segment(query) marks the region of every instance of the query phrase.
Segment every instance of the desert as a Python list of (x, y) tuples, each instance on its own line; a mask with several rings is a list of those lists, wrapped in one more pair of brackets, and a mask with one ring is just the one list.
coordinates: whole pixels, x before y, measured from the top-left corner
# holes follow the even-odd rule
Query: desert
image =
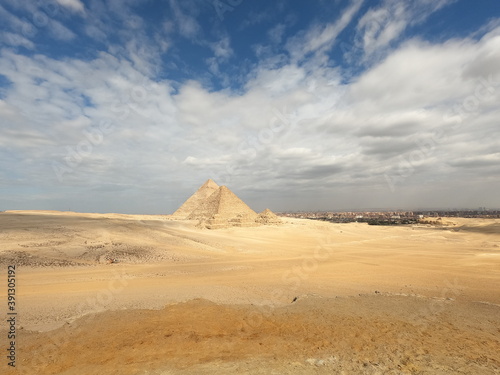
[[(1, 361), (2, 373), (39, 374), (333, 374), (500, 374), (500, 219), (446, 218), (446, 225), (371, 226), (364, 223), (339, 224), (282, 217), (279, 224), (248, 226), (237, 225), (214, 229), (199, 226), (200, 220), (177, 219), (174, 215), (97, 214), (53, 211), (10, 211), (0, 213), (1, 270), (5, 276), (9, 265), (16, 265), (17, 349), (15, 369)], [(1, 329), (2, 346), (7, 347), (7, 330)], [(0, 293), (6, 312), (7, 290), (5, 286)]]
[(500, 1), (438, 0), (321, 0), (315, 1), (185, 0), (0, 0), (0, 375), (310, 375), (500, 375)]

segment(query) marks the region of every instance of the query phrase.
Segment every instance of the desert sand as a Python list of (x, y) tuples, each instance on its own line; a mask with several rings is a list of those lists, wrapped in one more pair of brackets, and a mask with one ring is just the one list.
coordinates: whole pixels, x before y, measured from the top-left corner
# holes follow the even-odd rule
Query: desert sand
[[(214, 230), (202, 229), (193, 220), (177, 220), (170, 216), (102, 214), (41, 211), (13, 211), (0, 213), (0, 266), (3, 280), (8, 265), (17, 265), (17, 368), (8, 368), (6, 359), (0, 359), (0, 373), (13, 374), (404, 374), (500, 374), (500, 220), (447, 218), (444, 226), (422, 225), (390, 227), (372, 226), (363, 223), (335, 224), (316, 221), (282, 218), (284, 224), (252, 227), (234, 227)], [(0, 287), (3, 317), (6, 313), (7, 285)], [(0, 334), (0, 347), (7, 348), (7, 334), (4, 323)]]

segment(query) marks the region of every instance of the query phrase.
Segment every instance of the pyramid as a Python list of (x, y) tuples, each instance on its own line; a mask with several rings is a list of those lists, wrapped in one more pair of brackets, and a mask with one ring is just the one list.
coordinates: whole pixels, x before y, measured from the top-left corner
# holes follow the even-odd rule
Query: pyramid
[(176, 219), (198, 220), (197, 227), (213, 229), (232, 227), (239, 227), (258, 226), (264, 224), (279, 224), (283, 222), (271, 211), (268, 208), (258, 215), (258, 214), (254, 211), (239, 198), (226, 186), (219, 186), (209, 178), (172, 216)]
[(174, 212), (172, 216), (177, 219), (187, 219), (190, 214), (204, 201), (220, 188), (212, 179), (208, 179), (205, 183)]
[(270, 224), (281, 224), (282, 220), (275, 214), (270, 210), (266, 209), (260, 213), (256, 219), (257, 223), (269, 225)]
[(221, 186), (199, 205), (188, 217), (188, 219), (211, 220), (218, 226), (226, 222), (243, 223), (256, 220), (257, 214), (249, 207), (228, 188), (225, 186)]

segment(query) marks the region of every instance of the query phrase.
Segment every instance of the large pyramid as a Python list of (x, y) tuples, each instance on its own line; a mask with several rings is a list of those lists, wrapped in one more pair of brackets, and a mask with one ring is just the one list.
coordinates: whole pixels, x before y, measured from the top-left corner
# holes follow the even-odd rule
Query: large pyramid
[(192, 196), (188, 198), (182, 206), (173, 213), (173, 217), (179, 219), (187, 219), (190, 214), (204, 201), (216, 191), (220, 188), (213, 180), (209, 179), (192, 195)]
[(257, 214), (249, 207), (228, 188), (225, 186), (221, 186), (195, 209), (188, 217), (188, 219), (208, 219), (217, 214), (224, 218), (231, 219), (240, 214), (252, 215), (257, 216)]
[(213, 181), (209, 179), (173, 214), (173, 218), (182, 219), (198, 220), (200, 226), (212, 229), (233, 226), (251, 226), (260, 225), (256, 221), (258, 215), (230, 190), (225, 186), (219, 186)]
[(278, 224), (282, 221), (269, 210), (265, 210), (259, 215), (248, 206), (229, 189), (225, 186), (219, 186), (213, 181), (209, 179), (173, 214), (173, 218), (180, 219), (198, 220), (198, 227), (213, 229), (237, 226), (241, 227), (256, 226), (263, 224)]

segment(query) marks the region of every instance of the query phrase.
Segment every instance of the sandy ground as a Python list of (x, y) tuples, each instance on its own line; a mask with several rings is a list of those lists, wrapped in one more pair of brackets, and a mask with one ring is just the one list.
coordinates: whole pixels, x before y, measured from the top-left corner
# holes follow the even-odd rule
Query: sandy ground
[[(5, 281), (7, 265), (17, 265), (17, 367), (8, 368), (6, 359), (0, 359), (0, 373), (49, 374), (373, 374), (500, 374), (500, 220), (447, 219), (448, 226), (429, 225), (388, 227), (360, 224), (336, 224), (287, 218), (285, 225), (213, 230), (196, 229), (195, 222), (174, 220), (166, 216), (13, 211), (0, 214), (0, 272)], [(0, 286), (1, 312), (6, 317), (7, 285)], [(0, 347), (8, 347), (4, 322), (0, 331)], [(108, 264), (106, 259), (115, 259), (118, 263)]]

